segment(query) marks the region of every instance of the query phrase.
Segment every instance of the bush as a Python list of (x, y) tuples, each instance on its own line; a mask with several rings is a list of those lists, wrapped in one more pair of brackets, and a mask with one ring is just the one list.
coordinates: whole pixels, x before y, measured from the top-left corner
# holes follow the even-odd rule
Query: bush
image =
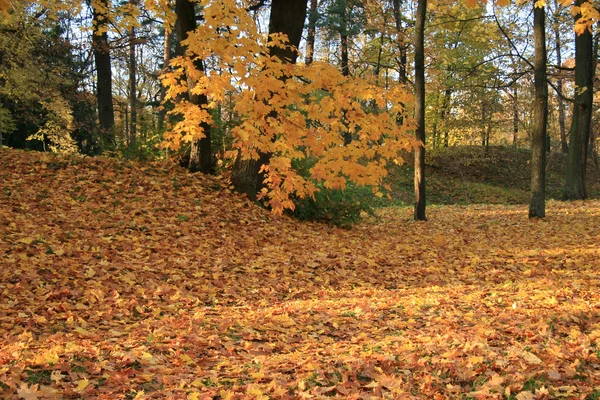
[(318, 184), (319, 191), (315, 193), (315, 198), (296, 199), (293, 214), (297, 219), (304, 220), (315, 221), (329, 223), (337, 226), (348, 227), (360, 221), (363, 213), (374, 216), (374, 204), (375, 200), (371, 189), (367, 187), (358, 187), (349, 183), (345, 190), (335, 190), (326, 188)]

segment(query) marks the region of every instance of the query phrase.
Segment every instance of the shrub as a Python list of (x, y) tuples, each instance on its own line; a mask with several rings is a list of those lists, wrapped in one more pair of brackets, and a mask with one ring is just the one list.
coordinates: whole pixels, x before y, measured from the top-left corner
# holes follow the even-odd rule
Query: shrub
[(349, 183), (345, 190), (331, 189), (318, 185), (319, 191), (315, 193), (315, 198), (294, 199), (295, 209), (292, 215), (301, 220), (305, 220), (323, 222), (343, 227), (348, 227), (360, 221), (363, 213), (374, 216), (374, 196), (370, 188), (366, 187), (358, 187)]

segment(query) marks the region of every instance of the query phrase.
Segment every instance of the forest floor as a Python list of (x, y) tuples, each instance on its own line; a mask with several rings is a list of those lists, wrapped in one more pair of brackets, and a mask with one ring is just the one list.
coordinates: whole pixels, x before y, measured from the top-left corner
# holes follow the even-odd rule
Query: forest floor
[(429, 207), (429, 222), (411, 222), (411, 208), (401, 207), (382, 209), (379, 216), (347, 230), (273, 215), (227, 190), (227, 184), (220, 179), (187, 172), (167, 164), (141, 164), (101, 158), (64, 157), (3, 149), (0, 158), (0, 398), (195, 399), (410, 398), (497, 399), (600, 398), (600, 201), (549, 202), (545, 220), (528, 220), (526, 205), (462, 205)]

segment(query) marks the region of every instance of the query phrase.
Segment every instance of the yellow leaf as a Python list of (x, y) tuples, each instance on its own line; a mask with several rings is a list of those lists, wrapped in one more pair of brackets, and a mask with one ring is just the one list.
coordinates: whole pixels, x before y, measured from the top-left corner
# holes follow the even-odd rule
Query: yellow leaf
[(193, 392), (189, 394), (188, 393), (187, 400), (199, 400), (200, 393), (198, 392)]
[(182, 361), (187, 364), (189, 364), (193, 363), (193, 361), (189, 356), (185, 354), (181, 354), (179, 357), (181, 361)]
[(522, 354), (523, 357), (526, 362), (533, 365), (537, 365), (542, 363), (542, 360), (532, 353), (525, 351)]
[(77, 385), (77, 386), (74, 390), (74, 391), (79, 392), (83, 391), (89, 384), (89, 380), (86, 378), (76, 381)]
[(224, 400), (231, 400), (234, 396), (235, 394), (232, 392), (228, 390), (222, 390), (220, 391), (219, 392), (219, 396)]

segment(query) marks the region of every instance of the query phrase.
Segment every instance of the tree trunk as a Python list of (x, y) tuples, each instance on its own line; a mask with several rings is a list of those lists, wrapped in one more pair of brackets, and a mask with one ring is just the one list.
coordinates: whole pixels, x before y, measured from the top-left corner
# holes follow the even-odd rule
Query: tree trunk
[(115, 122), (112, 93), (112, 77), (110, 52), (108, 40), (107, 26), (109, 22), (107, 17), (109, 5), (108, 0), (98, 0), (98, 3), (92, 1), (92, 19), (93, 27), (92, 44), (97, 77), (97, 94), (98, 116), (104, 144), (113, 147), (115, 146), (114, 121)]
[(513, 145), (516, 149), (517, 144), (519, 129), (519, 120), (518, 97), (518, 90), (516, 86), (513, 86), (512, 92), (513, 102)]
[(545, 194), (546, 140), (548, 91), (547, 84), (547, 75), (546, 71), (547, 55), (545, 37), (545, 7), (535, 7), (536, 0), (531, 0), (534, 7), (534, 42), (535, 46), (534, 69), (534, 86), (535, 90), (534, 101), (534, 116), (532, 125), (531, 199), (529, 209), (529, 218), (541, 218), (545, 217)]
[[(192, 141), (191, 145), (190, 158), (188, 164), (188, 169), (192, 172), (212, 173), (211, 131), (211, 126), (204, 122), (200, 124), (203, 131), (204, 137)], [(196, 23), (195, 2), (188, 0), (176, 0), (176, 7), (177, 21), (176, 25), (178, 42), (177, 51), (179, 56), (185, 53), (185, 48), (181, 43), (188, 38), (188, 32), (195, 30), (197, 26)], [(191, 103), (201, 107), (208, 105), (208, 100), (205, 94), (198, 95), (192, 93), (195, 83), (188, 74), (187, 80), (188, 86), (188, 98)], [(194, 60), (195, 68), (200, 71), (204, 71), (204, 65), (201, 59)]]
[(444, 138), (443, 147), (449, 147), (449, 134), (448, 127), (446, 123), (446, 119), (450, 106), (450, 102), (452, 93), (452, 89), (446, 89), (444, 93), (443, 101), (440, 114), (440, 121), (441, 121), (444, 133)]
[(396, 30), (398, 38), (397, 38), (399, 54), (399, 60), (398, 58), (399, 68), (399, 80), (402, 84), (407, 82), (407, 47), (405, 43), (404, 30), (402, 26), (402, 17), (400, 8), (402, 4), (402, 0), (393, 0), (393, 12)]
[[(564, 194), (564, 200), (586, 199), (586, 168), (593, 102), (593, 41), (591, 32), (587, 29), (585, 32), (577, 36), (575, 40), (575, 99), (571, 124), (565, 187)], [(580, 6), (586, 1), (577, 0), (575, 5)]]
[[(129, 33), (129, 98), (131, 114), (130, 119), (130, 124), (128, 142), (129, 147), (134, 147), (136, 142), (137, 128), (137, 115), (136, 72), (137, 68), (135, 51), (136, 41), (136, 36), (135, 27), (131, 25)], [(135, 6), (136, 4), (136, 0), (130, 0), (130, 5)]]
[[(308, 0), (272, 0), (269, 24), (269, 34), (280, 33), (286, 34), (289, 40), (289, 44), (297, 49), (300, 43), (307, 11)], [(256, 200), (258, 194), (264, 186), (264, 175), (259, 172), (264, 164), (265, 166), (270, 160), (270, 154), (261, 153), (258, 160), (243, 159), (239, 155), (234, 164), (232, 172), (231, 181), (236, 191), (240, 193), (244, 193), (252, 200)], [(296, 63), (298, 53), (293, 49), (287, 48), (271, 47), (269, 50), (270, 54), (276, 56), (285, 63)]]
[(425, 76), (424, 53), (424, 29), (426, 17), (427, 0), (418, 0), (415, 28), (415, 56), (414, 60), (415, 72), (415, 119), (417, 124), (416, 133), (416, 138), (422, 143), (414, 149), (414, 185), (415, 195), (414, 220), (426, 221), (425, 163), (425, 145), (426, 141), (425, 128)]
[[(164, 47), (163, 52), (163, 72), (167, 72), (169, 67), (171, 56), (171, 29), (168, 23), (165, 21)], [(158, 114), (158, 129), (161, 133), (164, 131), (165, 127), (166, 112), (164, 108), (165, 106), (164, 101), (166, 97), (167, 88), (161, 83), (160, 100), (161, 108)]]
[[(561, 142), (561, 151), (564, 153), (568, 153), (568, 149), (565, 118), (565, 106), (563, 98), (562, 98), (564, 86), (563, 78), (559, 75), (557, 82), (557, 90), (558, 94), (557, 98), (558, 106), (558, 114), (559, 130)], [(562, 60), (560, 28), (558, 22), (553, 23), (554, 30), (557, 65), (562, 66)], [(555, 19), (558, 19), (559, 15), (559, 7), (558, 0), (554, 0), (555, 14)]]
[(306, 44), (306, 57), (305, 61), (306, 65), (310, 65), (314, 60), (314, 54), (316, 31), (316, 25), (318, 18), (318, 0), (310, 0), (310, 7), (309, 11), (308, 24)]
[(348, 36), (344, 34), (341, 34), (340, 40), (341, 39), (340, 45), (341, 43), (341, 67), (342, 75), (346, 77), (350, 75), (349, 67), (348, 46)]

